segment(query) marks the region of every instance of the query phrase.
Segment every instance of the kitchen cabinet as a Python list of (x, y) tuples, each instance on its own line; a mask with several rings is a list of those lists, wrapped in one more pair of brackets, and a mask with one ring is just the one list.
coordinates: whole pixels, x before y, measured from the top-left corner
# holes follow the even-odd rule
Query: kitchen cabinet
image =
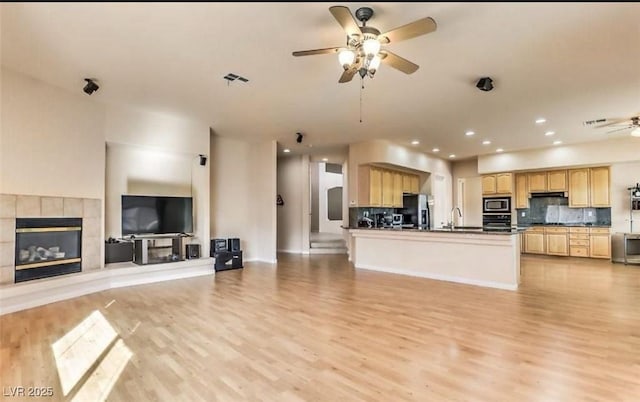
[(359, 167), (358, 202), (359, 206), (375, 206), (379, 207), (382, 206), (382, 169), (372, 166), (364, 165)]
[(527, 230), (524, 234), (525, 252), (535, 254), (545, 254), (546, 250), (544, 228), (540, 227), (541, 228), (531, 228)]
[(403, 174), (399, 172), (393, 172), (393, 206), (399, 208), (403, 207)]
[(410, 175), (410, 190), (409, 192), (413, 194), (417, 194), (420, 192), (419, 177), (418, 175), (412, 175), (414, 174)]
[(546, 254), (550, 255), (567, 256), (569, 255), (569, 233), (568, 228), (545, 228)]
[(611, 247), (610, 232), (608, 228), (590, 228), (590, 235), (589, 256), (592, 258), (596, 258), (611, 259)]
[(501, 173), (497, 174), (487, 175), (482, 176), (482, 189), (483, 195), (506, 194), (511, 194), (513, 191), (513, 177), (512, 173)]
[(573, 257), (589, 257), (589, 251), (590, 241), (589, 228), (571, 227), (569, 230), (569, 255)]
[(529, 185), (528, 189), (530, 193), (537, 192), (547, 192), (547, 172), (533, 172), (528, 174), (528, 181)]
[(590, 207), (610, 207), (610, 184), (609, 167), (589, 168), (590, 177), (589, 175), (590, 189)]
[(569, 185), (569, 207), (589, 207), (590, 202), (589, 191), (589, 168), (584, 168), (582, 169), (573, 169), (568, 171)]
[(529, 195), (528, 188), (528, 181), (527, 183), (528, 175), (526, 174), (515, 174), (515, 186), (516, 190), (515, 201), (515, 208), (529, 208), (529, 203), (528, 199)]
[(567, 191), (567, 170), (558, 170), (556, 171), (547, 171), (547, 190), (550, 192), (563, 192)]
[(394, 207), (393, 200), (394, 202), (393, 192), (394, 188), (393, 183), (393, 172), (389, 170), (382, 170), (382, 207)]
[(610, 207), (610, 174), (609, 167), (596, 167), (592, 168), (574, 169), (568, 171), (569, 181), (569, 207)]
[(402, 189), (403, 193), (411, 193), (411, 175), (409, 174), (402, 174)]

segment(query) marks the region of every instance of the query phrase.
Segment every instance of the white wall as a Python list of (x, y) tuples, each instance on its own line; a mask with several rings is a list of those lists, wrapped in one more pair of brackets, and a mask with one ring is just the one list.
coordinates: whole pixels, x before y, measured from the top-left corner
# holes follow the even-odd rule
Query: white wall
[[(627, 163), (616, 163), (611, 165), (611, 202), (612, 208), (611, 212), (612, 222), (612, 232), (630, 232), (630, 199), (629, 201), (630, 192), (626, 189), (640, 182), (640, 161)], [(634, 232), (640, 233), (640, 210), (634, 213)]]
[(258, 260), (272, 262), (276, 261), (277, 229), (276, 192), (277, 184), (276, 159), (276, 144), (272, 141), (254, 143), (212, 135), (210, 157), (211, 163), (210, 174), (211, 196), (210, 213), (211, 217), (210, 238), (221, 238), (240, 237), (244, 260)]
[[(303, 156), (278, 157), (277, 164), (277, 193), (282, 196), (285, 205), (277, 207), (277, 218), (278, 222), (277, 235), (277, 250), (282, 252), (299, 253), (303, 252), (303, 218), (302, 210), (304, 204), (309, 202), (308, 191), (306, 195), (303, 189), (305, 178), (308, 174), (308, 158), (303, 158)], [(304, 167), (305, 163), (307, 166), (307, 173)]]
[(75, 197), (104, 199), (105, 159), (104, 133), (105, 115), (104, 106), (82, 94), (73, 94), (2, 67), (0, 78), (2, 85), (0, 116), (1, 124), (0, 141), (0, 193)]
[(638, 152), (640, 148), (640, 138), (629, 136), (614, 140), (560, 146), (549, 148), (499, 154), (483, 155), (478, 157), (478, 170), (479, 174), (509, 171), (544, 169), (585, 165), (607, 165), (613, 163), (631, 162), (640, 160)]
[[(343, 186), (343, 174), (339, 174), (326, 172), (326, 163), (319, 163), (318, 166), (319, 216), (319, 231), (325, 233), (331, 233), (342, 234), (344, 230), (340, 227), (344, 224), (342, 220), (336, 221), (330, 221), (328, 218), (328, 197), (327, 192), (330, 188)], [(344, 187), (342, 191), (346, 191)]]
[(113, 105), (106, 105), (105, 135), (107, 143), (106, 199), (105, 206), (107, 235), (117, 237), (121, 236), (121, 194), (192, 196), (194, 213), (194, 238), (189, 239), (189, 243), (200, 244), (202, 257), (209, 256), (210, 234), (210, 190), (209, 167), (199, 165), (199, 154), (209, 155), (210, 128), (204, 123), (168, 114), (151, 112)]
[(449, 161), (442, 160), (391, 142), (386, 140), (374, 140), (350, 145), (349, 150), (349, 169), (348, 173), (349, 205), (357, 205), (358, 171), (359, 165), (373, 163), (390, 164), (432, 174), (420, 190), (433, 195), (435, 204), (434, 221), (436, 226), (447, 221), (452, 205), (452, 170)]

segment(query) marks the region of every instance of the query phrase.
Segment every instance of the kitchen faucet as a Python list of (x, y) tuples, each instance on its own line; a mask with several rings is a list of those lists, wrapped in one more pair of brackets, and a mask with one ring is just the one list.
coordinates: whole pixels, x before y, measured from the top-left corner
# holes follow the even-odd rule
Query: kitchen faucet
[(451, 211), (451, 215), (450, 228), (453, 230), (455, 226), (454, 223), (454, 213), (457, 209), (458, 212), (458, 215), (461, 219), (462, 215), (461, 211), (459, 207), (453, 207)]

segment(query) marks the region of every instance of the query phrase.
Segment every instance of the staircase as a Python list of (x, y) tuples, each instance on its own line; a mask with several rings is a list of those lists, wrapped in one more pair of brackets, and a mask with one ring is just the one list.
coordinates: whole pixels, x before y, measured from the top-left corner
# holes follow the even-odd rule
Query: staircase
[(345, 240), (343, 239), (341, 235), (329, 233), (311, 233), (310, 238), (310, 254), (347, 254), (347, 249)]

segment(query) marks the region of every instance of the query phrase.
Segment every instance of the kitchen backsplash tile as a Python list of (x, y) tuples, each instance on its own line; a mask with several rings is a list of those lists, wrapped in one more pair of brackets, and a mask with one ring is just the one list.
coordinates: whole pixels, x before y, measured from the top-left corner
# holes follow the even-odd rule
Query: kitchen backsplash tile
[(542, 197), (530, 199), (530, 207), (526, 209), (517, 209), (517, 224), (581, 224), (604, 225), (611, 225), (611, 208), (568, 208), (568, 198), (564, 197)]

